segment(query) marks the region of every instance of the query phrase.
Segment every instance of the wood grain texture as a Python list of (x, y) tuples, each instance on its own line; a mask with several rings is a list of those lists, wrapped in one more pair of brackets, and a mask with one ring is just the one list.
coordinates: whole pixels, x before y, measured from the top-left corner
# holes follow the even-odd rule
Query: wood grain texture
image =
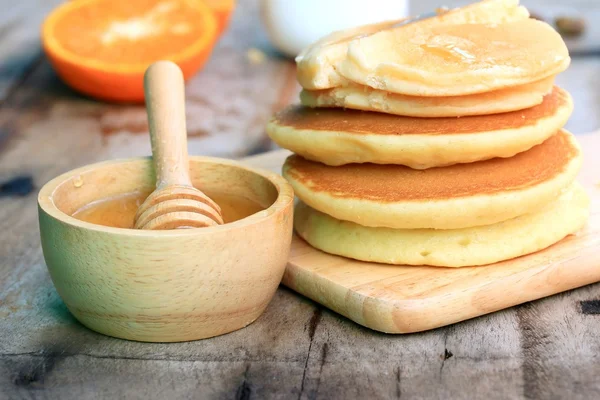
[(155, 63), (148, 68), (144, 77), (145, 99), (149, 125), (153, 161), (157, 180), (157, 188), (169, 185), (183, 185), (190, 186), (189, 168), (185, 108), (185, 90), (182, 72), (176, 64), (164, 61)]
[(144, 96), (147, 110), (152, 150), (152, 158), (156, 179), (156, 188), (144, 201), (136, 213), (134, 227), (138, 229), (161, 230), (168, 229), (215, 226), (224, 222), (219, 206), (203, 192), (193, 186), (190, 179), (185, 110), (185, 96), (184, 79), (181, 69), (174, 63), (167, 61), (159, 61), (149, 66), (144, 76)]
[(39, 191), (39, 226), (44, 258), (54, 285), (69, 310), (83, 324), (94, 330), (114, 337), (151, 342), (172, 342), (201, 339), (228, 333), (246, 326), (261, 315), (278, 287), (289, 256), (293, 217), (293, 190), (281, 176), (267, 172), (263, 174), (228, 160), (198, 157), (191, 159), (189, 170), (193, 184), (214, 193), (226, 193), (262, 205), (265, 209), (245, 218), (226, 225), (193, 230), (166, 231), (127, 230), (91, 224), (71, 217), (72, 213), (101, 198), (110, 198), (137, 190), (148, 193), (154, 185), (151, 163), (148, 159), (113, 161), (82, 167), (53, 179)]
[(41, 48), (39, 42), (39, 27), (43, 19), (52, 8), (61, 3), (61, 0), (25, 0), (16, 2), (4, 0), (0, 2), (2, 9), (0, 16), (0, 63), (0, 104), (8, 97), (39, 64), (42, 58)]
[[(295, 235), (290, 258), (283, 280), (283, 284), (364, 326), (387, 333), (408, 333), (432, 329), (596, 282), (600, 280), (600, 191), (591, 172), (600, 170), (600, 163), (594, 154), (600, 150), (600, 132), (583, 137), (584, 163), (581, 181), (586, 187), (591, 199), (590, 219), (586, 228), (541, 252), (488, 266), (451, 269), (416, 266), (393, 266), (356, 261), (318, 251)], [(253, 160), (256, 165), (273, 168), (275, 162), (264, 155)], [(282, 154), (275, 151), (272, 158), (281, 162)]]

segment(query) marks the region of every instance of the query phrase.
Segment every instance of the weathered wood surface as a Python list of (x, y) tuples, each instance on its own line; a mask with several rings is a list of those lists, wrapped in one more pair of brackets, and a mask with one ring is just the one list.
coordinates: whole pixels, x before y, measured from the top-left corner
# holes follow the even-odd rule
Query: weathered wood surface
[[(555, 398), (582, 399), (600, 398), (600, 285), (594, 285), (437, 330), (406, 336), (389, 336), (365, 329), (282, 287), (263, 316), (245, 330), (203, 341), (177, 344), (146, 344), (119, 340), (96, 334), (79, 325), (65, 308), (52, 286), (40, 251), (37, 223), (36, 196), (34, 191), (25, 197), (0, 197), (0, 399), (175, 398), (229, 398), (252, 399), (275, 398), (376, 398), (459, 399)], [(11, 66), (10, 73), (3, 73), (0, 109), (0, 183), (19, 175), (31, 175), (37, 187), (60, 173), (80, 165), (111, 158), (150, 153), (142, 107), (106, 105), (78, 96), (59, 82), (34, 43), (37, 33), (20, 27), (40, 18), (52, 1), (19, 1), (26, 10), (22, 22), (14, 23), (3, 12), (0, 31), (0, 62)], [(259, 27), (257, 1), (241, 0), (231, 28), (220, 44), (208, 66), (188, 86), (188, 123), (191, 131), (190, 146), (192, 153), (240, 156), (270, 148), (262, 127), (271, 112), (296, 98), (293, 65), (271, 53), (264, 64), (252, 65), (245, 54), (250, 47), (266, 48), (266, 40)], [(600, 58), (574, 59), (571, 68), (559, 78), (560, 84), (573, 93), (577, 108), (567, 127), (578, 134), (599, 128)], [(17, 2), (2, 0), (3, 10), (17, 9)], [(34, 56), (19, 58), (20, 50)]]
[(0, 60), (0, 102), (6, 99), (13, 91), (17, 89), (29, 72), (38, 67), (42, 59), (41, 47), (39, 41), (39, 27), (45, 15), (62, 1), (58, 0), (29, 0), (19, 1), (1, 0), (0, 4), (2, 11), (0, 15)]

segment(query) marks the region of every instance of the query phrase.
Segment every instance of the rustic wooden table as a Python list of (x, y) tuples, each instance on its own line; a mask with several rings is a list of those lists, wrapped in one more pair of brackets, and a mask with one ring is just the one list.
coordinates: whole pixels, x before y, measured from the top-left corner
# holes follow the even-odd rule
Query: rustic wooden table
[[(390, 336), (370, 331), (284, 288), (280, 288), (264, 315), (246, 329), (209, 340), (175, 344), (149, 344), (118, 340), (89, 331), (74, 320), (54, 290), (42, 257), (37, 222), (36, 191), (19, 196), (0, 196), (0, 398), (45, 398), (68, 399), (101, 398), (259, 398), (452, 398), (463, 399), (552, 398), (585, 399), (600, 398), (600, 283), (455, 325), (420, 334)], [(74, 167), (106, 159), (150, 154), (144, 107), (103, 104), (78, 95), (59, 81), (39, 49), (38, 23), (59, 0), (2, 0), (0, 19), (0, 183), (20, 176), (32, 177), (36, 189), (51, 178)], [(191, 153), (238, 158), (272, 149), (263, 126), (272, 112), (297, 99), (294, 64), (271, 51), (260, 27), (256, 0), (241, 0), (234, 19), (206, 68), (188, 85), (187, 106)], [(579, 135), (600, 128), (600, 57), (574, 58), (570, 69), (559, 77), (558, 82), (573, 94), (577, 107), (567, 127)], [(263, 63), (253, 64), (246, 54), (250, 48), (261, 48), (268, 56)], [(414, 5), (419, 12), (438, 2), (428, 0)], [(594, 0), (576, 2), (592, 6)]]

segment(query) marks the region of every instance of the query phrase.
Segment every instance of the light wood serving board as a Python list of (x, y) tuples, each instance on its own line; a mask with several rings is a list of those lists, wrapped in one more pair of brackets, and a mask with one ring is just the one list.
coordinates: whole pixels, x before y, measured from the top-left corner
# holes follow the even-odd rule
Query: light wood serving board
[[(600, 156), (600, 132), (576, 136), (584, 149), (585, 162), (578, 180), (585, 186), (591, 198), (591, 213), (588, 225), (583, 230), (540, 252), (508, 261), (480, 267), (447, 268), (412, 266), (395, 266), (357, 261), (327, 254), (311, 247), (299, 237), (294, 236), (289, 261), (282, 284), (366, 327), (388, 333), (407, 333), (427, 330), (461, 321), (575, 288), (600, 281)], [(248, 164), (280, 172), (283, 161), (291, 153), (280, 150), (245, 159)]]

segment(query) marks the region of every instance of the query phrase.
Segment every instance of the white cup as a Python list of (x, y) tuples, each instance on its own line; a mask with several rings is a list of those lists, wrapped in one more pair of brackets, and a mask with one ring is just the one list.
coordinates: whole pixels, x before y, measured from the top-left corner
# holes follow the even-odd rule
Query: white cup
[(287, 56), (294, 57), (306, 47), (331, 32), (361, 25), (402, 18), (408, 16), (408, 0), (262, 0), (261, 7), (262, 20), (270, 40), (274, 47)]

